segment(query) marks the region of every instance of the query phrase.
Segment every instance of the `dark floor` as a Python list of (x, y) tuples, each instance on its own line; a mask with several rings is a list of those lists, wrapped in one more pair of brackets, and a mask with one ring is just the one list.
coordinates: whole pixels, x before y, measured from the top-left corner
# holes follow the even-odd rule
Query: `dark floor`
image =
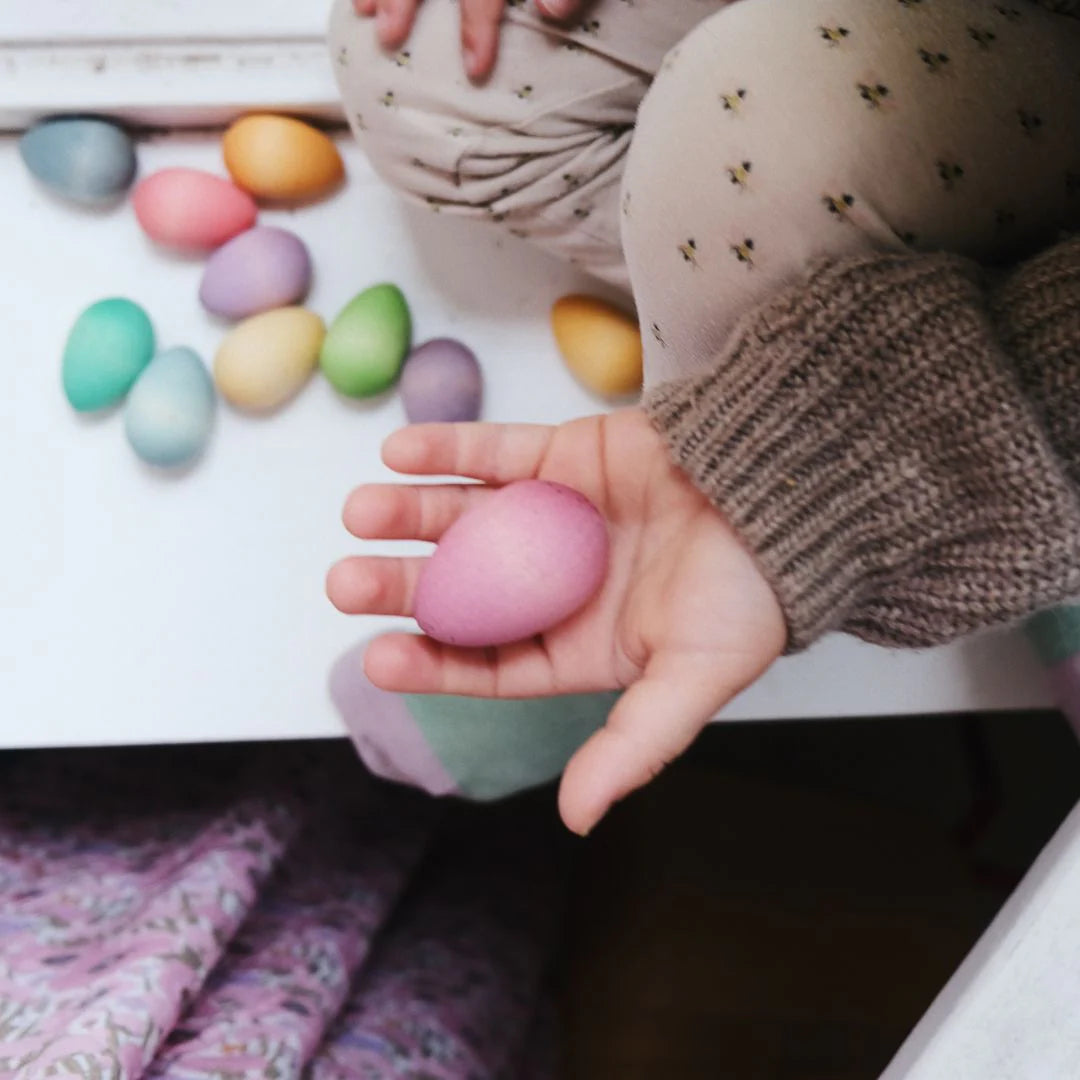
[(624, 806), (581, 847), (565, 976), (569, 1080), (872, 1080), (881, 1070), (1080, 794), (1080, 747), (1061, 718), (1050, 713), (1006, 716), (792, 724), (715, 725), (686, 760)]
[[(566, 1032), (567, 1080), (874, 1080), (1080, 794), (1080, 743), (1056, 713), (993, 716), (712, 726), (691, 752), (648, 789), (628, 800), (587, 841), (575, 843), (577, 859), (566, 943), (558, 970)], [(185, 752), (227, 780), (256, 750), (235, 746)], [(553, 791), (522, 801), (546, 831), (555, 829)], [(345, 741), (325, 749), (342, 768), (356, 763)], [(176, 768), (175, 750), (97, 751), (96, 755), (168, 755)], [(0, 753), (0, 789), (5, 770), (25, 755)], [(144, 768), (120, 769), (138, 785)]]

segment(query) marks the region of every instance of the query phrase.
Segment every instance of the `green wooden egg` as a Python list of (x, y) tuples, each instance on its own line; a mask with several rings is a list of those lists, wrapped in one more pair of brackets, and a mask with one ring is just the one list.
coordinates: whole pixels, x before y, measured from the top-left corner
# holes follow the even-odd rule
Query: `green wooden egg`
[(333, 322), (325, 338), (320, 355), (320, 365), (327, 379), (341, 394), (358, 398), (373, 396), (389, 388), (398, 378), (411, 342), (411, 319), (406, 301), (400, 289), (391, 284), (379, 284), (363, 291), (350, 301)]

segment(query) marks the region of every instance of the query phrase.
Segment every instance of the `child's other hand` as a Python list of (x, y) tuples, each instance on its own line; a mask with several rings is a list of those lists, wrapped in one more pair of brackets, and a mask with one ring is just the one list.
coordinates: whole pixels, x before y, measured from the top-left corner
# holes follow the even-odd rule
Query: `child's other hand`
[[(505, 0), (460, 0), (461, 14), (461, 44), (467, 73), (471, 79), (480, 80), (486, 78), (493, 70), (498, 48), (498, 36)], [(376, 17), (379, 40), (385, 49), (398, 49), (409, 36), (420, 0), (354, 0), (354, 7), (358, 15)], [(570, 17), (581, 7), (580, 0), (535, 0), (542, 15), (555, 19), (565, 19)]]
[[(591, 498), (609, 522), (611, 544), (609, 575), (600, 593), (571, 619), (539, 638), (494, 650), (464, 650), (421, 636), (392, 633), (373, 642), (366, 655), (367, 677), (390, 691), (497, 697), (529, 697), (627, 688), (605, 726), (579, 750), (565, 771), (559, 802), (563, 819), (574, 832), (589, 832), (614, 802), (648, 781), (688, 747), (717, 710), (765, 671), (784, 649), (786, 630), (779, 603), (751, 557), (717, 511), (670, 462), (662, 441), (639, 408), (557, 426), (475, 424), (414, 426), (398, 432), (387, 440), (382, 454), (389, 467), (406, 474), (467, 477), (491, 486), (534, 477), (565, 483)], [(352, 493), (343, 514), (347, 529), (360, 538), (436, 541), (464, 510), (490, 493), (481, 485), (371, 485)], [(410, 616), (421, 558), (352, 557), (331, 569), (326, 590), (333, 603), (344, 612)]]

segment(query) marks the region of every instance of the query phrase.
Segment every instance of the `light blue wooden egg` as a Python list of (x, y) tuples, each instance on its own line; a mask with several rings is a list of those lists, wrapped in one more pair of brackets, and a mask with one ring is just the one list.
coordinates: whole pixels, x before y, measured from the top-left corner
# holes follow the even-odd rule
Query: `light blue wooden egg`
[(111, 122), (95, 118), (70, 117), (49, 119), (39, 122), (21, 137), (19, 145), (23, 161), (35, 178), (60, 197), (84, 205), (95, 205), (111, 201), (126, 192), (134, 180), (137, 165), (133, 142), (124, 130)]
[(148, 464), (160, 467), (174, 467), (194, 461), (204, 450), (211, 433), (215, 411), (216, 395), (211, 376), (199, 356), (191, 348), (175, 347), (158, 354), (145, 369), (128, 395), (125, 407), (125, 431), (129, 442), (136, 454)]

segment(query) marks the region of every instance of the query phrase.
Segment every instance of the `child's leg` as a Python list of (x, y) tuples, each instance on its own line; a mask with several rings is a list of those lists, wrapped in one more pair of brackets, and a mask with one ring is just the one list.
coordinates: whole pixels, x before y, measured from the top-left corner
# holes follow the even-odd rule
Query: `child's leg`
[(458, 795), (482, 801), (500, 798), (557, 779), (573, 753), (604, 723), (617, 697), (610, 693), (523, 700), (492, 700), (457, 697), (391, 694), (376, 687), (363, 674), (363, 645), (341, 656), (331, 672), (330, 694), (363, 761), (373, 773), (386, 779), (406, 783), (436, 795)]
[(646, 340), (646, 382), (650, 384), (713, 365), (736, 319), (777, 290), (799, 279), (811, 261), (879, 249), (946, 249), (982, 257), (1003, 257), (1080, 221), (1080, 23), (1017, 0), (1007, 6), (988, 0), (907, 3), (896, 0), (810, 0), (782, 5), (772, 0), (741, 0), (704, 21), (672, 51), (642, 106), (624, 187), (624, 244)]
[(498, 67), (481, 88), (467, 81), (457, 47), (459, 8), (452, 0), (425, 0), (407, 46), (392, 57), (378, 47), (372, 21), (355, 17), (350, 0), (337, 0), (330, 28), (331, 51), (348, 119), (376, 169), (394, 188), (438, 211), (494, 222), (611, 282), (628, 284), (619, 238), (618, 191), (639, 105), (666, 51), (698, 22), (728, 0), (654, 0), (634, 6), (623, 0), (602, 0), (590, 6), (584, 20), (565, 31), (537, 18), (524, 4), (509, 4), (501, 34)]

